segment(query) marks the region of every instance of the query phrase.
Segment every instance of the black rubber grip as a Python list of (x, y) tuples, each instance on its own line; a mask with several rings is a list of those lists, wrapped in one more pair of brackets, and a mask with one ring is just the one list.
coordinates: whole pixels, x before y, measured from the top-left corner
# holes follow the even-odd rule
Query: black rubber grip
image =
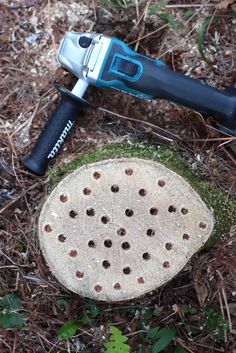
[(216, 89), (195, 79), (190, 78), (184, 75), (174, 71), (163, 65), (151, 65), (145, 68), (145, 77), (143, 74), (139, 83), (143, 87), (145, 87), (145, 92), (153, 95), (156, 97), (162, 98), (191, 108), (203, 114), (212, 116), (219, 124), (229, 129), (236, 130), (236, 95), (230, 94), (230, 92)]
[(61, 100), (59, 105), (51, 117), (50, 117), (39, 136), (33, 149), (29, 156), (23, 160), (22, 164), (33, 173), (40, 176), (44, 175), (47, 169), (49, 163), (52, 158), (54, 158), (61, 148), (65, 140), (76, 120), (78, 115), (79, 111), (86, 107), (92, 107), (89, 103), (82, 99), (78, 98), (62, 87), (57, 87), (60, 91), (61, 95)]

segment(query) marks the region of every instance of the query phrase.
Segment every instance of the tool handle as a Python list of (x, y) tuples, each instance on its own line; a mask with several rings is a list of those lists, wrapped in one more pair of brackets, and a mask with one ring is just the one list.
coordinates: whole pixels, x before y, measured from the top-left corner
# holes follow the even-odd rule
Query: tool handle
[(203, 83), (199, 80), (193, 79), (170, 69), (165, 65), (156, 65), (152, 63), (145, 67), (145, 71), (139, 83), (144, 89), (145, 93), (152, 93), (155, 97), (162, 98), (193, 109), (203, 114), (210, 115), (221, 125), (233, 130), (236, 130), (236, 95), (230, 94), (226, 91), (216, 89), (208, 85)]
[(172, 70), (160, 60), (155, 60), (132, 51), (126, 44), (116, 39), (112, 39), (107, 59), (99, 76), (96, 85), (100, 87), (112, 87), (142, 98), (150, 99), (161, 98), (189, 107), (204, 114), (211, 115), (221, 125), (229, 129), (236, 130), (236, 90), (233, 92), (218, 90), (208, 85), (179, 73)]
[(49, 163), (52, 158), (54, 158), (61, 148), (77, 117), (79, 111), (84, 107), (90, 105), (85, 101), (78, 98), (65, 89), (61, 87), (59, 89), (61, 93), (61, 99), (60, 103), (57, 108), (47, 122), (37, 140), (29, 156), (23, 160), (22, 164), (28, 169), (35, 174), (40, 176), (44, 175), (47, 169)]

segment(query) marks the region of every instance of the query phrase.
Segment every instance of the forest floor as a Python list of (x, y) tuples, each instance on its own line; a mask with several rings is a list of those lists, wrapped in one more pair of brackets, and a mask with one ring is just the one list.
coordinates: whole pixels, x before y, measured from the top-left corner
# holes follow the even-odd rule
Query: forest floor
[[(145, 335), (155, 327), (176, 329), (171, 341), (162, 351), (168, 353), (236, 352), (236, 233), (234, 228), (212, 248), (193, 259), (175, 279), (155, 292), (131, 303), (117, 305), (89, 302), (64, 289), (51, 274), (40, 251), (36, 232), (38, 215), (47, 195), (48, 177), (36, 177), (22, 167), (21, 161), (30, 151), (47, 119), (58, 103), (59, 96), (52, 84), (57, 82), (71, 89), (76, 79), (57, 64), (56, 58), (57, 48), (65, 31), (95, 31), (119, 38), (144, 55), (162, 59), (173, 69), (222, 89), (236, 83), (236, 6), (233, 0), (180, 0), (164, 1), (106, 0), (100, 1), (2, 0), (0, 4), (0, 90), (1, 94), (0, 133), (0, 297), (0, 353), (89, 352), (98, 353), (104, 351), (104, 342), (108, 339), (110, 325), (118, 327), (127, 338), (132, 352), (146, 353), (151, 351), (152, 340), (145, 339)], [(203, 177), (225, 193), (225, 200), (236, 197), (236, 156), (235, 137), (227, 133), (219, 132), (211, 118), (204, 119), (199, 113), (163, 100), (149, 102), (140, 100), (117, 91), (104, 91), (90, 86), (86, 94), (87, 100), (106, 110), (85, 111), (57, 158), (51, 163), (51, 168), (62, 166), (74, 158), (115, 141), (147, 141), (155, 144), (168, 143), (181, 154), (188, 164), (199, 171)], [(82, 319), (74, 336), (66, 340), (59, 339), (58, 330), (67, 322)]]

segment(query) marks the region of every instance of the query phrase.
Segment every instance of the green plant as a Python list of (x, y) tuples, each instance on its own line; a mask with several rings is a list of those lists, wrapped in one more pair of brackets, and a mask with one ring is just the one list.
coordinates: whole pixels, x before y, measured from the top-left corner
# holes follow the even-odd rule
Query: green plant
[(215, 309), (208, 306), (207, 306), (205, 307), (204, 307), (201, 315), (203, 322), (204, 327), (208, 333), (212, 333), (217, 341), (223, 341), (224, 339), (225, 333), (227, 333), (229, 329), (229, 325), (227, 320), (224, 319), (220, 311)]
[(159, 13), (159, 11), (165, 8), (169, 1), (168, 0), (166, 1), (162, 1), (157, 4), (156, 5), (149, 9), (149, 14), (155, 14), (161, 19), (169, 23), (170, 26), (176, 30), (177, 30), (178, 26), (174, 18), (170, 12), (163, 12)]
[(169, 345), (176, 334), (176, 330), (173, 328), (165, 328), (155, 327), (150, 329), (145, 339), (145, 343), (151, 344), (151, 348), (150, 352), (153, 353), (158, 353), (162, 351)]
[(59, 298), (61, 299), (57, 300), (57, 304), (61, 312), (65, 312), (68, 305), (68, 302), (63, 298)]
[(58, 331), (58, 338), (62, 340), (65, 340), (70, 338), (74, 336), (78, 328), (78, 321), (74, 320), (69, 320), (60, 327)]
[(26, 317), (26, 313), (23, 309), (21, 305), (18, 297), (13, 293), (7, 293), (1, 298), (0, 299), (0, 327), (7, 329), (17, 328), (20, 329), (22, 328), (24, 324), (24, 320)]
[(108, 341), (104, 344), (105, 349), (105, 353), (129, 353), (130, 351), (130, 346), (126, 343), (128, 340), (128, 338), (122, 334), (122, 332), (117, 328), (113, 326), (111, 326), (109, 332), (110, 332), (110, 336)]
[(175, 346), (174, 353), (188, 353), (186, 350), (179, 346), (177, 346), (176, 348)]
[(169, 1), (168, 0), (166, 1), (161, 1), (157, 4), (149, 9), (149, 11), (148, 11), (150, 15), (158, 13), (161, 9), (165, 8)]
[[(81, 326), (83, 327), (88, 325), (92, 319), (96, 318), (99, 314), (100, 312), (100, 308), (94, 304), (88, 303), (87, 302), (84, 306), (85, 312), (81, 319), (77, 320), (70, 320), (64, 323), (58, 330), (58, 338), (62, 340), (65, 340), (70, 338), (74, 336), (79, 327)], [(66, 308), (67, 304), (66, 300), (60, 299), (60, 303), (58, 300), (58, 305), (64, 309)]]
[(206, 30), (209, 26), (211, 23), (218, 22), (219, 20), (219, 16), (209, 16), (207, 17), (206, 17), (200, 28), (198, 32), (198, 49), (201, 56), (202, 60), (207, 61), (205, 54), (204, 43), (204, 35)]
[[(134, 7), (136, 6), (136, 2), (133, 0), (100, 0), (101, 3), (105, 6), (106, 6), (117, 9), (121, 8), (125, 9)], [(140, 4), (145, 3), (145, 0), (139, 0), (139, 5), (142, 5)]]

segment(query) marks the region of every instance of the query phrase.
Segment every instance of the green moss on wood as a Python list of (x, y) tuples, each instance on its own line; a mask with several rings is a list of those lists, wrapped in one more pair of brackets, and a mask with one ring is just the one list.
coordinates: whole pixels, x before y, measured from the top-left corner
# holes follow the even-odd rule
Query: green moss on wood
[(125, 157), (129, 158), (134, 157), (153, 160), (161, 163), (181, 176), (193, 187), (210, 209), (213, 209), (215, 220), (215, 228), (212, 236), (208, 241), (207, 246), (211, 246), (217, 240), (222, 237), (227, 236), (232, 225), (236, 224), (236, 202), (214, 186), (209, 182), (204, 180), (199, 173), (192, 170), (177, 152), (173, 151), (169, 146), (157, 146), (140, 143), (115, 143), (107, 146), (83, 156), (75, 159), (63, 166), (49, 171), (49, 178), (52, 186), (59, 182), (64, 177), (80, 166), (102, 160)]

